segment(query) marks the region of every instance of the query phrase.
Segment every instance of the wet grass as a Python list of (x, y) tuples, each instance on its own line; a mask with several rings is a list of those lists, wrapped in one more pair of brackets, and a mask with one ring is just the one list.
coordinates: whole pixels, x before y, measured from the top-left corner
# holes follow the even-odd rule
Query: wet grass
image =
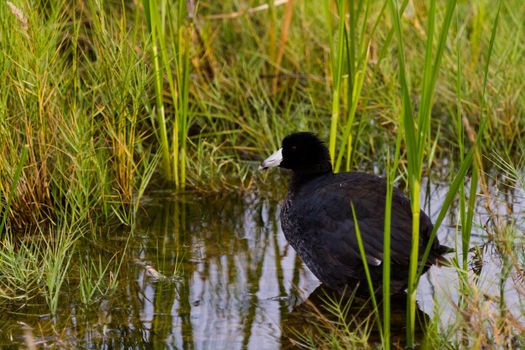
[[(389, 178), (389, 194), (394, 186), (401, 186), (409, 194), (414, 215), (413, 240), (417, 243), (422, 180), (443, 172), (450, 185), (436, 222), (435, 235), (449, 209), (458, 214), (455, 265), (460, 293), (457, 303), (457, 347), (482, 346), (493, 340), (504, 347), (512, 343), (521, 324), (509, 317), (503, 296), (498, 301), (497, 316), (486, 310), (471, 274), (471, 235), (476, 226), (474, 208), (482, 202), (490, 215), (486, 241), (493, 243), (504, 258), (501, 279), (507, 280), (511, 271), (523, 271), (522, 234), (513, 220), (498, 215), (488, 177), (495, 171), (523, 190), (523, 138), (525, 102), (523, 88), (525, 39), (524, 6), (519, 0), (492, 2), (424, 1), (327, 1), (320, 5), (305, 1), (248, 2), (211, 2), (151, 0), (132, 2), (55, 0), (41, 2), (13, 1), (0, 4), (0, 237), (0, 304), (8, 310), (19, 310), (34, 300), (45, 300), (50, 314), (55, 314), (65, 290), (77, 290), (84, 305), (92, 305), (99, 297), (115, 293), (121, 266), (128, 260), (126, 249), (102, 257), (81, 252), (79, 242), (96, 242), (102, 226), (126, 231), (126, 246), (132, 238), (142, 195), (157, 188), (173, 188), (178, 191), (211, 192), (270, 190), (275, 187), (266, 176), (255, 174), (256, 164), (289, 133), (296, 130), (314, 130), (327, 140), (335, 170), (370, 169)], [(413, 346), (415, 326), (418, 244), (412, 245), (406, 345)], [(388, 287), (375, 309), (376, 318), (366, 327), (379, 324), (382, 348), (390, 348), (390, 301)], [(364, 331), (354, 339), (348, 329), (334, 328), (333, 338), (321, 344), (362, 344)], [(443, 345), (449, 333), (438, 326), (437, 316), (429, 324), (429, 340)], [(487, 311), (497, 319), (488, 326), (470, 320), (488, 317)], [(384, 263), (384, 284), (388, 286), (389, 264)], [(385, 242), (389, 243), (388, 214), (385, 223)]]

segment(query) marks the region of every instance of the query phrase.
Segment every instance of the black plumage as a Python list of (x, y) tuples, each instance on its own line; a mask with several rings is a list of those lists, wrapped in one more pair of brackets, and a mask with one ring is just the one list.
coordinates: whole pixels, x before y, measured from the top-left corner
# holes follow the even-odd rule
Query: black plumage
[[(274, 166), (290, 169), (293, 173), (288, 192), (281, 211), (281, 223), (286, 238), (305, 263), (321, 282), (338, 291), (357, 289), (359, 295), (369, 291), (357, 240), (352, 210), (353, 205), (361, 234), (374, 287), (381, 291), (382, 279), (383, 246), (386, 185), (384, 178), (359, 172), (333, 174), (328, 151), (324, 144), (312, 133), (301, 132), (289, 135), (283, 141), (281, 149), (261, 164), (263, 168)], [(402, 292), (407, 285), (412, 226), (412, 215), (409, 200), (396, 188), (393, 193), (391, 222), (391, 290), (393, 294)], [(421, 210), (420, 215), (420, 259), (429, 240), (433, 225), (427, 215)], [(431, 252), (426, 264), (425, 270), (449, 249), (441, 245), (436, 237), (432, 243)]]

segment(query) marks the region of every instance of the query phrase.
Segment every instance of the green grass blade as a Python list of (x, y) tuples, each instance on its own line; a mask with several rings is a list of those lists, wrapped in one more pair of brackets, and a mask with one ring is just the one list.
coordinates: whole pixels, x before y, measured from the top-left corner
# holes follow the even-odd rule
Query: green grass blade
[(379, 310), (376, 299), (374, 286), (371, 277), (368, 264), (366, 258), (366, 254), (359, 227), (358, 221), (356, 216), (355, 209), (353, 203), (351, 203), (353, 217), (356, 234), (357, 239), (360, 253), (365, 272), (366, 277), (368, 286), (370, 293), (372, 302), (376, 316), (376, 320), (381, 339), (383, 339), (383, 333)]
[[(445, 16), (438, 41), (438, 46), (435, 54), (432, 56), (432, 46), (433, 36), (430, 30), (433, 30), (434, 24), (435, 0), (431, 1), (431, 15), (429, 21), (429, 32), (427, 40), (425, 67), (425, 77), (422, 92), (422, 100), (419, 115), (419, 122), (418, 159), (422, 164), (425, 149), (425, 145), (429, 136), (432, 105), (432, 100), (434, 93), (438, 75), (449, 31), (457, 1), (455, 0), (449, 0), (447, 4)], [(434, 55), (434, 61), (430, 60)]]
[[(479, 147), (485, 131), (488, 119), (484, 113), (484, 105), (489, 68), (493, 52), (495, 39), (498, 26), (502, 1), (499, 1), (498, 8), (491, 32), (491, 37), (489, 47), (487, 54), (487, 60), (484, 69), (484, 73), (483, 86), (480, 111), (481, 115), (481, 122), (477, 133), (475, 142), (469, 151), (465, 156), (455, 177), (449, 188), (441, 209), (434, 224), (434, 228), (430, 236), (429, 242), (422, 257), (420, 267), (418, 273), (418, 280), (420, 277), (424, 266), (430, 252), (432, 242), (435, 238), (437, 231), (446, 215), (446, 212), (452, 203), (455, 196), (458, 191), (459, 187), (463, 182), (468, 170), (470, 167), (475, 155), (477, 162), (480, 162)], [(468, 205), (474, 207), (474, 203), (469, 202), (475, 200), (472, 194), (473, 189), (471, 187), (471, 192)], [(477, 178), (477, 172), (473, 177)], [(473, 215), (471, 212), (469, 215)]]
[(16, 192), (18, 182), (20, 178), (22, 170), (27, 160), (28, 154), (29, 149), (27, 145), (23, 145), (22, 152), (18, 163), (12, 180), (11, 187), (7, 200), (3, 207), (2, 214), (2, 221), (0, 224), (0, 238), (3, 238), (4, 234), (4, 230), (7, 219), (9, 215), (9, 210), (12, 201), (15, 195), (15, 190)]
[(162, 161), (164, 174), (169, 180), (173, 179), (173, 172), (171, 167), (167, 127), (163, 98), (162, 79), (163, 81), (163, 72), (161, 68), (159, 57), (158, 36), (159, 31), (162, 31), (159, 17), (156, 13), (157, 9), (157, 4), (156, 0), (148, 0), (145, 13), (150, 16), (147, 19), (150, 29), (151, 43), (151, 47), (153, 59), (153, 67), (155, 92), (156, 110), (158, 133), (160, 137), (160, 146), (162, 154)]
[(330, 128), (329, 143), (329, 151), (332, 164), (334, 164), (335, 156), (337, 130), (340, 111), (340, 94), (341, 86), (344, 51), (345, 21), (344, 0), (338, 0), (337, 2), (339, 17), (337, 41), (337, 47), (334, 71), (333, 72), (333, 87), (332, 104)]
[(389, 158), (387, 162), (387, 175), (386, 182), (387, 186), (386, 191), (384, 229), (383, 263), (383, 348), (389, 350), (391, 345), (390, 339), (391, 321), (390, 313), (391, 311), (390, 295), (391, 258), (391, 213), (395, 176), (398, 166), (400, 156), (401, 142), (401, 133), (398, 133), (396, 140), (396, 145), (394, 158), (391, 165)]

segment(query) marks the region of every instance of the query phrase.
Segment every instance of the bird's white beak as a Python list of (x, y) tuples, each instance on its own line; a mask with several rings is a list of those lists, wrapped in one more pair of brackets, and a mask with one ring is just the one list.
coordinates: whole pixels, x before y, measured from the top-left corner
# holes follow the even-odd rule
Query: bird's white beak
[(281, 148), (275, 152), (262, 162), (259, 167), (259, 170), (266, 169), (273, 167), (276, 167), (280, 165), (282, 161), (282, 148)]

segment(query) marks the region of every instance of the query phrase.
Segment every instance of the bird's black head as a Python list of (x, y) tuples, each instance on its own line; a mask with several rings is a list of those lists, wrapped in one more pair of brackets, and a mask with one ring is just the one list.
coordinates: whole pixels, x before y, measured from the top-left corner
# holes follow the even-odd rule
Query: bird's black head
[(266, 168), (278, 166), (282, 168), (290, 169), (299, 175), (311, 175), (322, 174), (332, 172), (332, 167), (328, 150), (321, 140), (315, 134), (308, 132), (298, 132), (289, 135), (284, 138), (282, 144), (282, 148), (277, 151), (273, 154), (261, 164), (261, 168)]

